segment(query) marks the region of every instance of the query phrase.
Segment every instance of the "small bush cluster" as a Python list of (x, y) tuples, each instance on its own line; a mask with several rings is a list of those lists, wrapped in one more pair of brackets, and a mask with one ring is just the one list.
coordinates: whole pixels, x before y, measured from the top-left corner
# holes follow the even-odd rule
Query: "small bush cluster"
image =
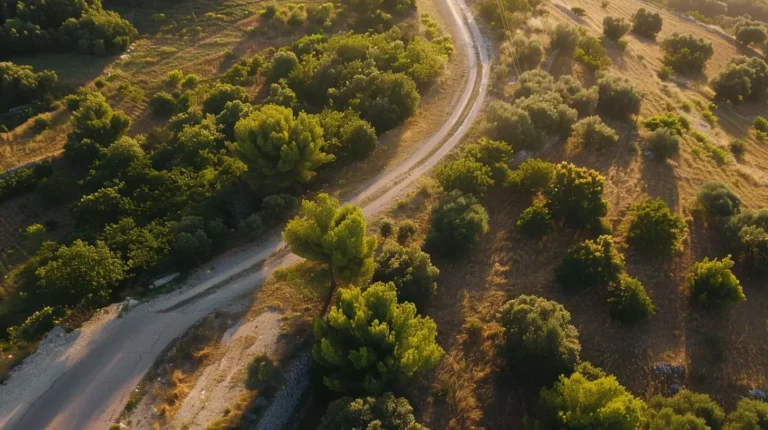
[(672, 113), (667, 113), (665, 114), (657, 114), (642, 121), (644, 127), (651, 131), (655, 131), (662, 128), (666, 128), (678, 136), (682, 136), (684, 132), (690, 130), (690, 124), (685, 117)]
[(739, 103), (747, 101), (760, 101), (765, 100), (768, 95), (768, 66), (765, 61), (757, 57), (748, 58), (743, 56), (737, 56), (731, 60), (726, 70), (722, 71), (711, 80), (710, 85), (715, 92), (718, 98), (729, 101), (733, 103)]
[(608, 302), (611, 316), (615, 319), (625, 322), (634, 322), (646, 319), (655, 313), (655, 307), (641, 282), (635, 278), (623, 274), (619, 280), (611, 283), (607, 288)]
[(544, 48), (539, 40), (527, 38), (519, 35), (501, 45), (501, 53), (500, 64), (509, 71), (520, 69), (524, 71), (535, 69), (541, 64), (544, 56)]
[(558, 50), (565, 55), (572, 55), (580, 44), (581, 34), (578, 27), (564, 23), (560, 23), (555, 26), (551, 33), (550, 46), (552, 50)]
[(728, 217), (737, 214), (740, 209), (740, 199), (724, 184), (717, 182), (708, 182), (701, 187), (698, 193), (698, 200), (708, 215), (715, 217)]
[(346, 397), (336, 400), (329, 405), (327, 411), (320, 421), (317, 430), (383, 429), (390, 430), (429, 430), (416, 421), (413, 415), (413, 410), (407, 399), (394, 397), (391, 393), (386, 393), (380, 397), (354, 398)]
[(50, 163), (43, 162), (30, 167), (21, 168), (0, 176), (0, 202), (23, 194), (33, 190), (47, 178), (53, 174), (53, 169)]
[(679, 152), (680, 142), (680, 137), (671, 130), (667, 128), (659, 128), (649, 134), (645, 139), (646, 147), (654, 156), (658, 160), (662, 161), (675, 155)]
[(397, 289), (398, 301), (403, 302), (412, 302), (421, 310), (427, 302), (437, 291), (436, 281), (439, 271), (431, 262), (429, 254), (415, 248), (392, 245), (387, 245), (376, 258), (376, 268), (373, 278), (374, 282), (394, 283)]
[(543, 194), (547, 200), (547, 207), (554, 218), (563, 220), (569, 226), (573, 228), (581, 228), (585, 227), (594, 228), (600, 225), (600, 219), (607, 214), (607, 204), (603, 198), (603, 190), (605, 179), (597, 171), (577, 167), (569, 163), (563, 162), (556, 165), (552, 181), (544, 190)]
[(533, 205), (522, 212), (516, 224), (517, 228), (524, 234), (531, 237), (539, 237), (544, 235), (553, 229), (553, 221), (548, 209), (547, 209), (545, 200), (537, 200)]

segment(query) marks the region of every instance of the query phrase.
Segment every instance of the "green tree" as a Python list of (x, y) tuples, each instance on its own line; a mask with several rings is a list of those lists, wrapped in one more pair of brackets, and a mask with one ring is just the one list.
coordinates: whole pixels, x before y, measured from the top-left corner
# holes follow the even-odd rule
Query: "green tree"
[(209, 92), (203, 101), (202, 106), (204, 114), (208, 114), (219, 115), (224, 109), (227, 103), (236, 101), (240, 101), (244, 103), (250, 103), (250, 96), (243, 87), (227, 84), (217, 83)]
[(534, 384), (548, 385), (555, 381), (561, 374), (570, 374), (578, 363), (581, 349), (578, 331), (570, 322), (570, 313), (559, 303), (535, 296), (523, 295), (505, 303), (499, 311), (498, 319), (502, 329), (500, 353), (513, 373), (518, 378)]
[(354, 399), (350, 397), (345, 397), (332, 402), (319, 424), (318, 430), (429, 430), (415, 421), (413, 410), (407, 399), (394, 397), (391, 393), (386, 393), (380, 397), (376, 398), (372, 397)]
[(436, 280), (440, 272), (432, 263), (429, 254), (418, 249), (391, 244), (386, 246), (376, 258), (376, 268), (373, 278), (374, 282), (394, 283), (397, 289), (399, 302), (412, 302), (421, 310), (432, 295), (438, 290)]
[(465, 146), (462, 154), (463, 158), (473, 160), (491, 168), (491, 177), (495, 183), (504, 183), (509, 177), (511, 173), (509, 165), (513, 152), (512, 147), (507, 143), (500, 141), (495, 141), (483, 138), (476, 142)]
[(231, 147), (249, 168), (248, 179), (254, 183), (268, 183), (283, 186), (307, 183), (316, 175), (315, 170), (324, 164), (333, 161), (334, 157), (323, 152), (324, 146), (323, 131), (316, 118), (302, 112), (296, 117), (291, 109), (274, 105), (265, 105), (250, 116), (239, 121), (235, 127), (236, 143)]
[(658, 395), (653, 397), (647, 404), (651, 410), (661, 411), (668, 409), (681, 416), (693, 415), (695, 417), (702, 420), (713, 430), (721, 430), (726, 417), (722, 408), (709, 395), (694, 392), (684, 389), (669, 397), (665, 397)]
[(617, 133), (605, 124), (602, 121), (598, 116), (590, 116), (579, 121), (573, 127), (572, 140), (586, 148), (592, 148), (600, 150), (604, 150), (617, 144), (619, 139)]
[(433, 368), (445, 352), (435, 342), (438, 327), (430, 318), (417, 315), (416, 306), (411, 303), (398, 303), (396, 288), (393, 284), (375, 283), (362, 292), (358, 287), (342, 288), (337, 293), (335, 306), (331, 309), (326, 322), (319, 318), (315, 320), (314, 334), (317, 340), (313, 348), (313, 354), (316, 360), (325, 370), (324, 383), (332, 390), (342, 392), (364, 390), (375, 395), (384, 392), (395, 383), (406, 381), (418, 371)]
[(454, 191), (441, 198), (437, 205), (432, 209), (430, 230), (428, 234), (426, 243), (427, 247), (449, 257), (459, 257), (465, 255), (479, 240), (482, 235), (488, 232), (488, 215), (486, 211), (473, 196), (463, 194), (459, 191)]
[(698, 194), (698, 199), (701, 204), (708, 215), (716, 217), (728, 217), (739, 213), (741, 200), (725, 185), (719, 182), (708, 182), (701, 187)]
[(334, 284), (337, 275), (346, 283), (355, 280), (369, 280), (374, 270), (373, 252), (377, 243), (376, 237), (366, 237), (367, 224), (360, 208), (352, 205), (339, 206), (339, 202), (326, 194), (319, 194), (315, 201), (302, 201), (300, 215), (289, 221), (283, 233), (283, 238), (293, 253), (307, 259), (329, 265)]
[(555, 165), (537, 158), (533, 158), (525, 161), (519, 165), (517, 169), (513, 171), (507, 184), (526, 194), (533, 195), (546, 189), (553, 179), (555, 174)]
[(435, 173), (436, 178), (446, 192), (450, 192), (456, 190), (478, 197), (483, 197), (490, 186), (494, 184), (489, 167), (471, 159), (463, 158), (458, 160), (444, 164), (437, 169)]
[(643, 401), (633, 396), (625, 387), (621, 386), (613, 375), (607, 375), (603, 372), (590, 366), (581, 365), (571, 376), (562, 375), (551, 389), (543, 388), (540, 395), (538, 418), (536, 422), (536, 429), (589, 429), (634, 430), (644, 428), (646, 421), (646, 406)]
[(739, 42), (745, 45), (755, 44), (759, 44), (765, 42), (768, 38), (768, 34), (765, 28), (761, 25), (757, 25), (753, 26), (744, 26), (740, 28), (737, 32), (736, 37)]
[(564, 287), (573, 290), (585, 289), (595, 287), (606, 287), (613, 282), (619, 281), (620, 277), (624, 272), (625, 266), (624, 257), (615, 247), (611, 236), (599, 236), (595, 241), (587, 240), (571, 248), (561, 263), (555, 271), (555, 277), (557, 282)]
[(135, 205), (131, 199), (123, 196), (119, 194), (120, 187), (101, 188), (94, 193), (82, 197), (80, 201), (72, 208), (72, 214), (78, 229), (90, 229), (94, 231), (100, 230), (106, 224), (118, 221), (121, 217), (130, 216), (135, 209)]
[(126, 277), (126, 267), (117, 255), (111, 252), (105, 243), (98, 241), (92, 245), (77, 239), (69, 246), (62, 246), (52, 253), (51, 258), (43, 265), (36, 269), (35, 274), (38, 281), (38, 292), (46, 304), (71, 306), (77, 304), (83, 300), (87, 302), (107, 298), (115, 286)]
[(326, 144), (325, 151), (336, 157), (337, 161), (344, 163), (362, 159), (369, 155), (375, 150), (377, 141), (376, 131), (371, 124), (360, 118), (352, 109), (342, 112), (326, 108), (319, 116), (319, 122), (324, 131), (324, 136)]
[(609, 284), (607, 291), (610, 313), (613, 318), (626, 322), (633, 322), (645, 319), (655, 313), (655, 307), (645, 288), (640, 281), (627, 275), (621, 275), (618, 281), (615, 281)]
[(680, 249), (681, 244), (687, 233), (687, 224), (678, 216), (672, 213), (667, 205), (660, 198), (654, 199), (646, 198), (632, 205), (629, 211), (630, 221), (627, 234), (627, 242), (633, 247), (646, 254), (666, 256), (672, 255)]
[(613, 118), (625, 120), (633, 115), (639, 114), (643, 97), (642, 93), (635, 88), (628, 80), (614, 75), (607, 75), (598, 81), (598, 100), (597, 109), (602, 113)]
[(744, 398), (739, 401), (735, 411), (731, 412), (728, 416), (723, 430), (762, 430), (768, 427), (768, 402), (754, 399)]
[(553, 223), (552, 218), (546, 206), (546, 202), (541, 199), (537, 199), (533, 205), (523, 211), (516, 224), (518, 230), (527, 235), (533, 237), (542, 236), (548, 233), (553, 227)]
[(571, 228), (594, 227), (600, 225), (600, 219), (607, 214), (607, 204), (602, 197), (605, 178), (596, 171), (578, 167), (566, 162), (555, 165), (554, 179), (543, 192), (548, 202), (547, 206), (553, 217), (563, 219)]
[(742, 287), (739, 281), (730, 270), (734, 264), (729, 255), (721, 260), (706, 258), (702, 261), (695, 264), (687, 277), (687, 283), (693, 299), (700, 304), (709, 307), (717, 307), (740, 302), (746, 300)]
[(660, 14), (646, 11), (644, 8), (640, 8), (632, 17), (632, 32), (647, 38), (655, 40), (662, 28), (663, 22)]
[(631, 25), (628, 21), (627, 23), (624, 18), (619, 18), (608, 16), (603, 19), (603, 34), (609, 39), (615, 42), (617, 42), (625, 35), (630, 31)]
[(576, 26), (564, 23), (559, 23), (552, 31), (550, 45), (553, 50), (560, 50), (563, 54), (572, 55), (579, 45), (581, 37), (581, 34)]
[(676, 33), (662, 41), (662, 48), (665, 53), (664, 63), (679, 73), (689, 73), (702, 71), (706, 63), (714, 54), (713, 46), (711, 42), (691, 35), (683, 35)]
[(166, 224), (159, 221), (155, 221), (145, 226), (138, 226), (133, 218), (124, 218), (114, 224), (107, 225), (100, 237), (112, 251), (122, 256), (126, 262), (127, 267), (132, 269), (137, 268), (145, 270), (154, 268), (169, 254), (171, 247), (172, 234), (170, 229)]

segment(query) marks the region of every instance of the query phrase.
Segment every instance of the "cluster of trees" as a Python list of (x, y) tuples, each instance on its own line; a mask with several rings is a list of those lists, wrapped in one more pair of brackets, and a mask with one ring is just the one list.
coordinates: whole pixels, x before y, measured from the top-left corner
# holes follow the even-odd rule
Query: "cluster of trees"
[(127, 21), (114, 12), (104, 10), (100, 1), (62, 0), (51, 2), (42, 2), (24, 0), (17, 2), (4, 2), (0, 19), (0, 56), (23, 53), (47, 51), (65, 49), (87, 54), (100, 55), (116, 54), (125, 51), (138, 34), (136, 29)]
[[(8, 129), (12, 129), (38, 113), (49, 111), (57, 95), (58, 77), (55, 72), (49, 71), (35, 72), (31, 66), (20, 66), (10, 62), (0, 62), (0, 124)], [(8, 113), (12, 108), (14, 112)]]
[(710, 84), (715, 92), (717, 97), (734, 103), (738, 103), (746, 101), (764, 101), (768, 95), (768, 66), (764, 60), (757, 57), (751, 57), (737, 56), (731, 60), (726, 70), (721, 72), (711, 80)]
[(714, 51), (712, 43), (702, 38), (697, 38), (692, 35), (683, 35), (675, 33), (662, 42), (662, 48), (665, 53), (664, 62), (665, 65), (680, 73), (693, 73), (702, 71), (707, 61), (714, 55)]

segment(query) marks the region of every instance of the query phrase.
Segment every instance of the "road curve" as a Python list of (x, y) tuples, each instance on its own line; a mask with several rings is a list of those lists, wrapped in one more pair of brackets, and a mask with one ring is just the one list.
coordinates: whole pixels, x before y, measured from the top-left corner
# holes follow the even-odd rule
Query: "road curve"
[[(274, 269), (295, 263), (300, 258), (284, 251), (285, 244), (276, 236), (265, 240), (258, 250), (214, 276), (188, 289), (162, 297), (133, 309), (121, 318), (112, 318), (85, 331), (66, 348), (40, 351), (29, 358), (12, 374), (10, 380), (0, 387), (0, 429), (35, 430), (49, 429), (64, 430), (107, 429), (120, 414), (131, 392), (164, 348), (197, 320), (247, 294), (262, 283)], [(459, 143), (477, 117), (484, 103), (489, 80), (489, 54), (487, 45), (464, 0), (434, 0), (446, 1), (459, 32), (457, 43), (463, 45), (470, 69), (462, 96), (449, 120), (404, 163), (392, 171), (384, 173), (350, 201), (361, 205), (366, 216), (372, 216), (387, 208), (390, 203), (420, 176), (436, 165), (447, 153)]]

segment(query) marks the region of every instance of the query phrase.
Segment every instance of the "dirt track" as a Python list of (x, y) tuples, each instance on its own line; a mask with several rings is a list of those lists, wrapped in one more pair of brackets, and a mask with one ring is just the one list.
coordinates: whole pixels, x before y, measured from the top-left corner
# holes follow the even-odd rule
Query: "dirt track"
[[(200, 273), (187, 283), (190, 287), (135, 308), (119, 319), (114, 306), (60, 342), (31, 356), (12, 374), (8, 383), (0, 387), (0, 429), (103, 429), (109, 427), (122, 410), (132, 390), (163, 349), (197, 320), (213, 311), (241, 298), (260, 285), (274, 269), (297, 262), (299, 258), (284, 251), (284, 243), (277, 237), (271, 237), (257, 247), (215, 262), (215, 269), (207, 273)], [(459, 142), (475, 120), (484, 102), (489, 79), (489, 55), (483, 39), (464, 0), (449, 0), (457, 36), (455, 41), (458, 51), (466, 55), (470, 69), (463, 93), (452, 115), (439, 130), (394, 171), (384, 173), (350, 201), (363, 205), (364, 214), (370, 217), (386, 209), (395, 197), (411, 186), (418, 177), (433, 167)]]

